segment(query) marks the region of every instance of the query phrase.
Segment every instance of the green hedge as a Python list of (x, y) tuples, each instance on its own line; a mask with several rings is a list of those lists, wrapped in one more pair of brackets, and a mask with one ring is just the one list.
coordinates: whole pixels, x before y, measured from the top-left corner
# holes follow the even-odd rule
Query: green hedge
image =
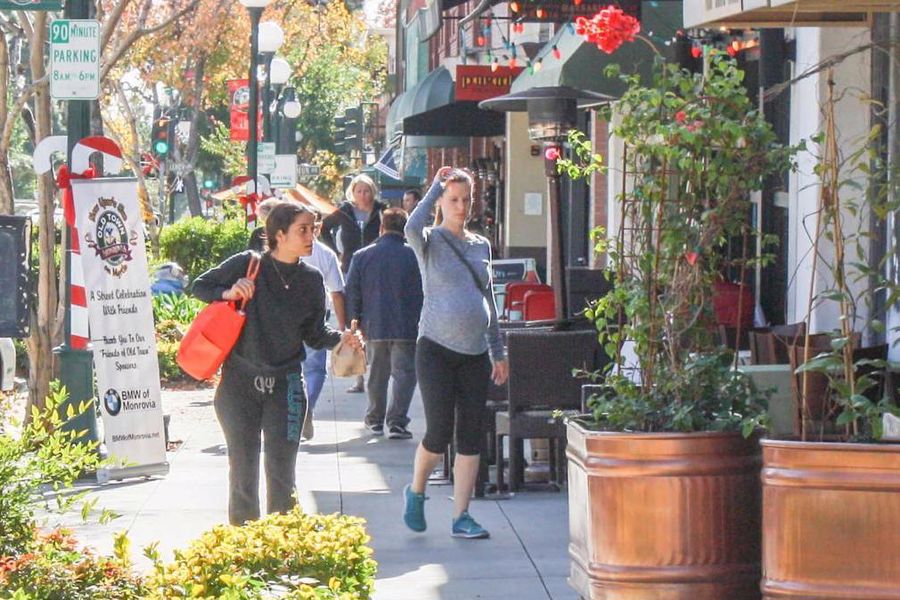
[(230, 256), (246, 249), (249, 238), (249, 234), (241, 220), (229, 219), (221, 222), (203, 219), (200, 216), (181, 220), (164, 228), (160, 236), (160, 252), (168, 260), (178, 263), (192, 280), (205, 271), (221, 262)]

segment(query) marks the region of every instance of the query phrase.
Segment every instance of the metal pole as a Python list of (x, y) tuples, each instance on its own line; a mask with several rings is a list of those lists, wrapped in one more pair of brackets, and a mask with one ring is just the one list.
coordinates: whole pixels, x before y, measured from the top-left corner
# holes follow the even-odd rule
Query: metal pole
[(555, 148), (557, 157), (561, 149), (557, 142), (545, 142), (543, 147), (545, 160), (545, 174), (547, 178), (549, 203), (550, 223), (552, 241), (551, 252), (549, 257), (552, 287), (554, 292), (557, 328), (561, 326), (568, 320), (567, 291), (565, 275), (564, 227), (561, 216), (561, 182), (556, 166), (557, 159), (548, 157), (548, 148)]
[(260, 20), (264, 9), (260, 7), (249, 8), (251, 23), (251, 37), (250, 52), (251, 56), (249, 78), (249, 108), (248, 173), (253, 185), (253, 191), (257, 192), (258, 170), (258, 133), (259, 89), (257, 71), (259, 27)]
[(272, 101), (271, 94), (271, 65), (274, 57), (274, 53), (264, 53), (266, 73), (263, 89), (263, 141), (268, 142), (273, 141), (272, 138), (270, 107)]
[[(66, 243), (65, 263), (67, 284), (64, 288), (64, 314), (65, 338), (62, 345), (53, 349), (58, 361), (60, 381), (64, 384), (69, 394), (68, 403), (76, 407), (84, 401), (94, 397), (93, 386), (92, 353), (84, 349), (77, 349), (72, 347), (71, 310), (72, 258), (72, 228), (69, 228)], [(67, 104), (67, 129), (68, 165), (71, 173), (72, 163), (72, 151), (77, 142), (90, 134), (90, 100), (70, 100)], [(78, 441), (87, 442), (97, 441), (96, 419), (93, 407), (66, 424), (65, 429), (86, 432)], [(88, 0), (67, 0), (63, 16), (67, 19), (86, 19), (90, 17), (90, 8)], [(60, 407), (64, 412), (66, 407)]]

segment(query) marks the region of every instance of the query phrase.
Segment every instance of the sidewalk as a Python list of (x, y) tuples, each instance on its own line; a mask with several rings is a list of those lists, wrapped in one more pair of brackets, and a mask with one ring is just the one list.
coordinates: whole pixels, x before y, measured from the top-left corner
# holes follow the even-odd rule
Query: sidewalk
[[(314, 441), (301, 444), (297, 468), (300, 503), (307, 512), (342, 512), (366, 518), (378, 567), (375, 600), (461, 600), (515, 598), (519, 600), (577, 600), (577, 594), (565, 583), (569, 567), (567, 551), (568, 537), (566, 492), (525, 492), (505, 501), (475, 500), (470, 511), (492, 533), (490, 540), (460, 540), (449, 537), (452, 506), (450, 486), (429, 486), (426, 510), (430, 529), (421, 535), (408, 531), (401, 522), (402, 488), (410, 480), (414, 450), (425, 428), (421, 402), (417, 394), (411, 409), (413, 440), (393, 440), (371, 437), (361, 425), (367, 399), (361, 394), (346, 394), (351, 379), (328, 380), (317, 407)], [(127, 529), (138, 569), (148, 566), (141, 549), (157, 540), (162, 557), (168, 561), (172, 550), (184, 546), (204, 530), (226, 520), (227, 460), (223, 439), (212, 408), (213, 389), (193, 391), (163, 391), (164, 412), (171, 415), (170, 439), (184, 441), (177, 451), (168, 454), (171, 470), (167, 477), (126, 480), (92, 488), (91, 495), (99, 498), (97, 505), (123, 515), (109, 524), (82, 523), (76, 514), (65, 519), (86, 543), (109, 553), (114, 532)]]

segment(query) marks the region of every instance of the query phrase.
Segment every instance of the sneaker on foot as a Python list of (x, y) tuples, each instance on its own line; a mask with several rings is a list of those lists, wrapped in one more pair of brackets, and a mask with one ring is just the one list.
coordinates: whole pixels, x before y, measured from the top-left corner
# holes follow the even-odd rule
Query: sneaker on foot
[(307, 441), (312, 439), (314, 436), (314, 429), (312, 413), (311, 412), (307, 412), (302, 428), (301, 435), (301, 440)]
[(364, 423), (365, 428), (375, 436), (380, 436), (384, 434), (384, 428), (383, 424), (379, 423), (376, 424)]
[(424, 504), (428, 497), (423, 493), (417, 493), (413, 492), (410, 485), (406, 485), (403, 491), (404, 495), (404, 507), (403, 518), (404, 522), (409, 529), (417, 532), (421, 532), (425, 531), (427, 526), (424, 513)]
[(451, 532), (452, 537), (456, 537), (470, 539), (481, 539), (489, 537), (490, 533), (486, 530), (471, 517), (467, 511), (463, 511), (459, 517), (453, 520)]
[(391, 425), (388, 430), (387, 437), (390, 439), (408, 439), (412, 438), (412, 434), (406, 427), (399, 425)]

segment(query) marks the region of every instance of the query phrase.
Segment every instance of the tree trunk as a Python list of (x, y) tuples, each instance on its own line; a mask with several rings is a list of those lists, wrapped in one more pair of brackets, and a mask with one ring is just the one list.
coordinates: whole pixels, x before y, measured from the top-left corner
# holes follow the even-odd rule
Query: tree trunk
[[(27, 343), (30, 364), (29, 377), (29, 406), (27, 416), (32, 405), (42, 407), (49, 392), (49, 383), (55, 371), (55, 357), (53, 353), (54, 339), (60, 340), (60, 325), (57, 312), (58, 304), (57, 276), (54, 258), (55, 250), (55, 235), (53, 187), (48, 175), (36, 178), (39, 216), (39, 271), (37, 291), (37, 305), (32, 314), (32, 334)], [(39, 142), (50, 134), (51, 128), (49, 86), (43, 85), (36, 88), (34, 97), (35, 143)], [(34, 35), (31, 48), (44, 48), (46, 44), (47, 14), (41, 12), (34, 15)], [(33, 52), (29, 59), (33, 82), (39, 80), (45, 76), (44, 56), (42, 52)]]
[(202, 216), (202, 206), (196, 172), (196, 166), (199, 150), (199, 123), (201, 112), (206, 56), (202, 55), (197, 59), (194, 69), (194, 75), (190, 116), (190, 129), (185, 151), (184, 161), (187, 167), (184, 177), (184, 183), (191, 216)]
[[(13, 214), (14, 208), (14, 194), (11, 173), (9, 165), (9, 151), (8, 147), (0, 151), (0, 214)], [(8, 113), (9, 63), (9, 55), (6, 34), (0, 30), (0, 110), (2, 114), (0, 118), (4, 120), (10, 117)]]

